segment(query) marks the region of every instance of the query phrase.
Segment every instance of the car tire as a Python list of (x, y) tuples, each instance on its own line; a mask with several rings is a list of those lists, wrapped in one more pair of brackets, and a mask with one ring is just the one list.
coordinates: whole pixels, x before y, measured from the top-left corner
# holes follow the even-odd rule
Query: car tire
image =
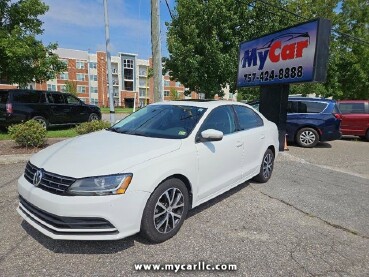
[(309, 148), (316, 146), (319, 141), (319, 137), (318, 133), (315, 129), (311, 128), (302, 128), (297, 132), (296, 139), (297, 144), (302, 147)]
[(47, 130), (49, 126), (49, 123), (48, 122), (44, 117), (40, 116), (36, 116), (32, 118), (34, 120), (41, 124), (44, 129)]
[(181, 180), (172, 178), (165, 181), (155, 189), (155, 190), (151, 195), (146, 204), (141, 221), (141, 236), (154, 243), (159, 243), (169, 239), (177, 233), (185, 220), (189, 207), (189, 194), (186, 185)]
[(260, 183), (265, 183), (271, 178), (274, 166), (274, 154), (272, 150), (271, 149), (267, 149), (264, 155), (261, 163), (260, 170), (259, 174), (252, 179)]
[(91, 113), (89, 116), (89, 121), (88, 119), (89, 122), (94, 121), (100, 120), (99, 119), (99, 118), (97, 114), (95, 113)]
[(366, 136), (360, 136), (360, 139), (367, 141), (369, 141), (369, 129), (368, 129), (365, 135)]

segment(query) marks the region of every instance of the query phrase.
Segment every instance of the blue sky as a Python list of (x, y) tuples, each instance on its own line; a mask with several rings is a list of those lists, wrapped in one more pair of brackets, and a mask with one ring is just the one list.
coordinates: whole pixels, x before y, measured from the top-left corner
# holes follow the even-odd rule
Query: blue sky
[[(93, 52), (100, 50), (105, 51), (105, 33), (103, 0), (43, 0), (49, 7), (49, 11), (40, 18), (44, 23), (44, 33), (40, 38), (45, 45), (51, 42), (57, 42), (59, 47), (83, 50)], [(150, 31), (151, 27), (150, 14), (150, 0), (108, 0), (108, 8), (110, 28), (111, 48), (112, 56), (120, 52), (138, 53), (138, 58), (146, 59), (151, 57), (151, 44)], [(167, 57), (165, 21), (170, 21), (170, 16), (164, 0), (160, 1), (162, 55)], [(174, 0), (167, 1), (173, 11), (174, 6)]]

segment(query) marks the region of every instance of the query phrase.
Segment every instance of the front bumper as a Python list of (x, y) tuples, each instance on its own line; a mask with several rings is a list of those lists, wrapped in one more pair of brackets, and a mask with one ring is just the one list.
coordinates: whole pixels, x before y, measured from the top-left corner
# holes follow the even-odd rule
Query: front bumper
[(128, 192), (124, 195), (102, 196), (63, 196), (50, 193), (34, 186), (27, 181), (22, 174), (18, 181), (18, 190), (20, 197), (20, 203), (17, 209), (18, 213), (31, 225), (42, 233), (54, 239), (69, 240), (115, 240), (124, 238), (139, 232), (141, 223), (142, 214), (150, 193), (146, 192)]

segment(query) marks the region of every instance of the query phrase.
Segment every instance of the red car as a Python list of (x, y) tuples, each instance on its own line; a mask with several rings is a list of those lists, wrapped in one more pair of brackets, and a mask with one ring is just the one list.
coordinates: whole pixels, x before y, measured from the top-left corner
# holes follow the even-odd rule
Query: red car
[(369, 140), (369, 100), (342, 100), (337, 102), (340, 110), (342, 114), (341, 131), (343, 135), (353, 135), (358, 136), (363, 139)]

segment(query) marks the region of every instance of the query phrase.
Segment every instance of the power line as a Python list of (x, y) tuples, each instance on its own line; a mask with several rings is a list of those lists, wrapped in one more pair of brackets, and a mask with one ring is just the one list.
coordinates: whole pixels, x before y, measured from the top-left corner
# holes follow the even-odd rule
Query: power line
[(167, 0), (165, 0), (166, 5), (168, 9), (171, 19), (173, 19), (173, 16), (171, 11)]

